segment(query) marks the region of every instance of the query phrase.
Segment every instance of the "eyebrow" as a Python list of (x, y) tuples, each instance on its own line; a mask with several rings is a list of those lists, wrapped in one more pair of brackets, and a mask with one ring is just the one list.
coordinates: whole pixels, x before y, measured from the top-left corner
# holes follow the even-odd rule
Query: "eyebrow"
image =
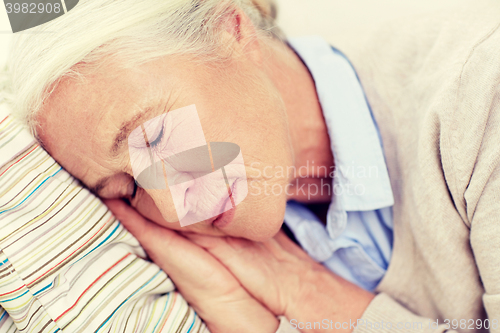
[(149, 107), (137, 114), (131, 119), (122, 123), (119, 131), (114, 138), (113, 143), (111, 150), (111, 155), (116, 156), (123, 146), (127, 138), (133, 129), (137, 128), (143, 119), (157, 108)]

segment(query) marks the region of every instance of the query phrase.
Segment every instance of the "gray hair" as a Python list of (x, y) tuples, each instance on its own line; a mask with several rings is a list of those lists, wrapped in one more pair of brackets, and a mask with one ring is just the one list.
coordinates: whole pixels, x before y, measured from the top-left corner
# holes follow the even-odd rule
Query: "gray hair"
[(12, 111), (14, 115), (26, 124), (36, 137), (36, 114), (61, 80), (66, 77), (82, 77), (82, 69), (91, 67), (107, 56), (117, 54), (127, 67), (150, 61), (163, 56), (175, 54), (214, 55), (219, 48), (218, 41), (220, 21), (236, 8), (242, 9), (262, 35), (282, 37), (275, 25), (276, 9), (274, 0), (81, 0), (76, 7), (61, 17), (33, 29), (28, 33), (17, 33), (9, 64)]

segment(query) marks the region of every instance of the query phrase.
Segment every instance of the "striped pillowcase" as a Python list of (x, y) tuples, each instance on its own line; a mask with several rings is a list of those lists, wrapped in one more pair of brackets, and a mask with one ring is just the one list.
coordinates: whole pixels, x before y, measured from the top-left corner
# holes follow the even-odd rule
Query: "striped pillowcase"
[(0, 306), (0, 332), (159, 332), (208, 332), (207, 328), (178, 292), (169, 278), (160, 268), (146, 259), (146, 255), (137, 241), (114, 217), (104, 204), (69, 174), (37, 144), (30, 134), (5, 111), (0, 109)]

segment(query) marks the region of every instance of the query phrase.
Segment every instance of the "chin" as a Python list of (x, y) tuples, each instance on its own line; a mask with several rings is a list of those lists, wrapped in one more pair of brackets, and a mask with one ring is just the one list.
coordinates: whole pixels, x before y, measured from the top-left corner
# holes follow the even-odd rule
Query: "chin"
[(272, 238), (278, 233), (281, 228), (283, 222), (278, 222), (280, 223), (276, 223), (274, 228), (266, 228), (266, 230), (260, 230), (254, 234), (250, 233), (249, 234), (244, 236), (243, 238), (258, 242), (263, 242)]
[(230, 236), (243, 238), (259, 242), (265, 241), (274, 237), (279, 231), (283, 223), (285, 206), (281, 207), (276, 207), (273, 212), (266, 213), (262, 211), (258, 214), (245, 212), (239, 212), (243, 215), (241, 220), (237, 220), (232, 230), (227, 230), (227, 234)]

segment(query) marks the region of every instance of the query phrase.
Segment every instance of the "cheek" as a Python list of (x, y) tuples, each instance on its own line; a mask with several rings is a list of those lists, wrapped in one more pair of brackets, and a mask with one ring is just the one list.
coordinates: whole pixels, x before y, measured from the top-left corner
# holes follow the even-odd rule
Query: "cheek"
[(167, 222), (163, 217), (161, 212), (150, 195), (146, 191), (142, 189), (138, 189), (136, 196), (132, 201), (131, 204), (139, 213), (148, 219), (155, 223), (171, 229), (179, 230), (180, 228), (179, 223), (175, 223)]
[(287, 172), (282, 172), (282, 168), (275, 168), (271, 165), (266, 168), (260, 168), (260, 173), (255, 171), (247, 173), (250, 175), (253, 173), (254, 177), (248, 181), (248, 196), (240, 205), (236, 211), (238, 220), (238, 224), (241, 230), (235, 231), (242, 237), (257, 241), (262, 241), (271, 238), (278, 232), (282, 225), (284, 216), (287, 199), (288, 185)]
[(264, 241), (273, 237), (280, 229), (283, 222), (286, 203), (286, 198), (279, 196), (268, 196), (252, 197), (249, 193), (249, 197), (237, 208), (235, 218), (238, 222), (234, 230), (231, 230), (231, 234), (237, 237), (241, 237), (255, 241)]
[(251, 163), (247, 169), (247, 174), (249, 178), (249, 193), (252, 193), (254, 196), (267, 195), (281, 196), (282, 194), (286, 194), (287, 187), (294, 177), (294, 168), (291, 162), (291, 156), (284, 156), (274, 164), (267, 164), (257, 161)]

